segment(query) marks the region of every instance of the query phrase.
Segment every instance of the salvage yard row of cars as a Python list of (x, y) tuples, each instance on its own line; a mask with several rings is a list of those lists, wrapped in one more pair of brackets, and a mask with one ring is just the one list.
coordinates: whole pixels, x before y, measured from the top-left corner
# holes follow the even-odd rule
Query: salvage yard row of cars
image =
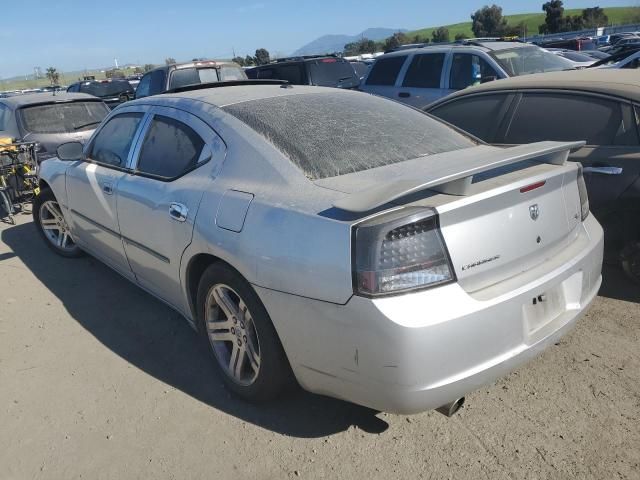
[[(520, 42), (490, 42), (401, 49), (378, 58), (360, 86), (364, 91), (372, 78), (400, 88), (367, 94), (350, 88), (359, 80), (343, 59), (330, 56), (276, 62), (254, 70), (250, 79), (232, 65), (211, 61), (164, 67), (145, 74), (137, 88), (137, 99), (97, 114), (78, 114), (103, 103), (80, 93), (0, 99), (0, 130), (15, 121), (15, 136), (60, 135), (56, 154), (39, 165), (40, 194), (34, 200), (33, 217), (44, 242), (59, 255), (73, 258), (88, 252), (183, 315), (207, 347), (226, 387), (247, 400), (269, 400), (297, 384), (308, 390), (390, 412), (414, 413), (434, 408), (450, 416), (462, 405), (466, 393), (503, 375), (557, 341), (584, 313), (599, 291), (605, 243), (608, 258), (617, 261), (621, 251), (627, 273), (638, 278), (638, 168), (640, 80), (633, 70), (587, 70), (526, 75), (541, 70), (565, 70), (563, 57)], [(36, 133), (27, 128), (30, 108), (58, 109)], [(301, 85), (330, 75), (336, 73), (328, 87)]]

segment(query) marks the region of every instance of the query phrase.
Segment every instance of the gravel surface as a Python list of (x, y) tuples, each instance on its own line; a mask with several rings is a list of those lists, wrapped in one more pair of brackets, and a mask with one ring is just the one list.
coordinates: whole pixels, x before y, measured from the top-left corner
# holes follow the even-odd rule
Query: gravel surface
[(57, 257), (44, 246), (28, 216), (18, 216), (18, 226), (0, 225), (0, 480), (14, 479), (253, 478), (415, 478), (490, 479), (591, 478), (595, 479), (640, 478), (640, 287), (628, 284), (616, 269), (607, 269), (601, 295), (574, 331), (531, 363), (493, 385), (467, 395), (467, 405), (451, 420), (433, 411), (408, 417), (375, 412), (336, 400), (298, 392), (274, 404), (256, 407), (236, 400), (224, 390), (195, 334), (179, 315), (90, 257), (72, 260)]

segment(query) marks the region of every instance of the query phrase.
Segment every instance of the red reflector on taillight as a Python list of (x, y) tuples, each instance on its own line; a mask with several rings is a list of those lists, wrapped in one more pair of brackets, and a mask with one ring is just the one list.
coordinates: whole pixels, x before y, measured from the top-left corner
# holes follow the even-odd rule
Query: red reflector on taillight
[(338, 60), (331, 58), (327, 58), (320, 61), (323, 63), (334, 63)]
[(546, 181), (541, 181), (521, 188), (519, 192), (524, 193), (534, 190), (543, 186), (546, 184)]

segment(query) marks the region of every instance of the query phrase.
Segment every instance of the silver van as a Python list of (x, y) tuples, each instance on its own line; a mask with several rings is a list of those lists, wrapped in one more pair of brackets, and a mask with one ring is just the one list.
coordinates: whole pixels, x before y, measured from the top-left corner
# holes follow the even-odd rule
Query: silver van
[(467, 87), (490, 81), (509, 77), (542, 72), (575, 69), (574, 65), (569, 61), (534, 45), (519, 42), (481, 39), (432, 46), (426, 45), (412, 48), (400, 47), (378, 58), (359, 88), (363, 91), (391, 98), (418, 108), (422, 108), (444, 96)]

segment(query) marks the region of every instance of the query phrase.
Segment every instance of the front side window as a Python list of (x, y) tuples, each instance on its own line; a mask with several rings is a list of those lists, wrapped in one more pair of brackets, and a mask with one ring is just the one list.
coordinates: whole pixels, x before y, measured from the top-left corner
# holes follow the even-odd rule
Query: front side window
[(191, 128), (185, 124), (172, 118), (156, 115), (151, 124), (144, 140), (141, 150), (136, 170), (144, 174), (163, 179), (173, 179), (183, 174), (196, 166), (204, 145), (202, 138)]
[(18, 114), (25, 130), (31, 133), (43, 134), (71, 133), (95, 128), (109, 113), (108, 107), (101, 101), (79, 101), (75, 102), (28, 106), (18, 110)]
[(403, 83), (403, 87), (424, 88), (439, 88), (445, 57), (445, 53), (435, 53), (431, 54), (418, 54), (414, 56), (405, 76)]
[(592, 96), (548, 93), (525, 93), (517, 108), (506, 136), (506, 144), (521, 144), (547, 140), (560, 141), (577, 141), (584, 140), (590, 145), (613, 145), (617, 134), (623, 123), (620, 104), (614, 101)]
[(143, 115), (142, 113), (125, 113), (113, 117), (106, 123), (97, 135), (93, 142), (89, 153), (88, 158), (93, 161), (110, 166), (121, 167), (125, 167), (131, 145)]
[(494, 68), (482, 58), (476, 55), (462, 53), (457, 53), (453, 55), (449, 86), (450, 89), (458, 90), (466, 88), (473, 85), (477, 85), (487, 80), (499, 78)]
[(377, 59), (372, 68), (367, 78), (366, 85), (392, 86), (395, 84), (397, 77), (407, 57), (408, 56), (404, 55)]

